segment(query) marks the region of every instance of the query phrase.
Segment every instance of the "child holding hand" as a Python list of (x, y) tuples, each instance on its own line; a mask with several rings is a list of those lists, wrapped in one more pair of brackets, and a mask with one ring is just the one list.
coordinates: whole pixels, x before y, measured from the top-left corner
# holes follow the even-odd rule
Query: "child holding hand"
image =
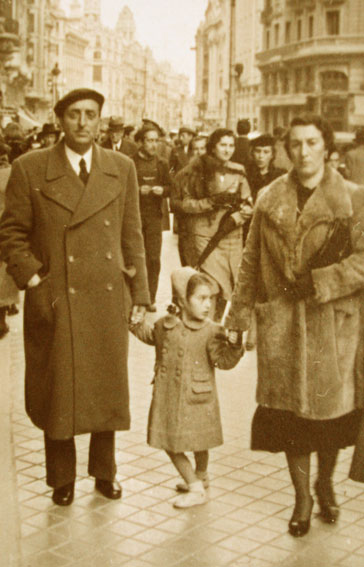
[[(207, 499), (205, 490), (208, 486), (208, 450), (223, 443), (222, 430), (215, 378), (215, 367), (223, 369), (231, 369), (237, 364), (243, 353), (241, 334), (232, 331), (227, 335), (225, 330), (208, 318), (211, 305), (211, 282), (206, 276), (189, 267), (183, 267), (174, 271), (171, 275), (174, 307), (173, 312), (161, 318), (151, 327), (145, 322), (132, 325), (131, 330), (140, 340), (156, 347), (156, 360), (154, 386), (148, 426), (148, 445), (165, 450), (185, 483), (177, 485), (177, 490), (184, 492), (175, 499), (174, 506), (178, 508), (186, 508), (205, 503)], [(194, 453), (195, 469), (185, 454), (186, 450)]]

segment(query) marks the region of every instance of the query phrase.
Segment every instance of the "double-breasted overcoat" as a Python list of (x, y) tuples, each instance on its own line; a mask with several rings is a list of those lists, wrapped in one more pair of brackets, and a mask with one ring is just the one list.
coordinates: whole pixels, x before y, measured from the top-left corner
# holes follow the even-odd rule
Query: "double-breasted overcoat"
[[(226, 322), (227, 327), (245, 330), (250, 326), (251, 312), (255, 305), (257, 320), (257, 336), (258, 372), (257, 402), (263, 406), (291, 411), (299, 416), (312, 419), (329, 419), (339, 417), (363, 405), (363, 371), (360, 367), (360, 334), (361, 326), (359, 308), (363, 299), (364, 279), (364, 189), (345, 180), (333, 169), (326, 167), (324, 177), (306, 203), (297, 221), (297, 183), (294, 172), (282, 176), (261, 192), (258, 198), (229, 313)], [(293, 301), (284, 291), (296, 278), (310, 270), (310, 261), (326, 241), (331, 228), (336, 219), (345, 220), (349, 227), (352, 253), (341, 261), (312, 271), (315, 297)]]
[(66, 158), (63, 141), (53, 148), (29, 153), (15, 161), (7, 188), (5, 210), (1, 220), (0, 237), (2, 256), (19, 289), (24, 289), (32, 274), (39, 273), (43, 280), (38, 286), (25, 290), (24, 333), (26, 364), (26, 409), (32, 421), (53, 439), (65, 439), (80, 433), (128, 429), (130, 420), (127, 372), (128, 320), (132, 304), (148, 304), (149, 300), (139, 209), (139, 199), (134, 165), (130, 158), (94, 145), (90, 175), (85, 188)]

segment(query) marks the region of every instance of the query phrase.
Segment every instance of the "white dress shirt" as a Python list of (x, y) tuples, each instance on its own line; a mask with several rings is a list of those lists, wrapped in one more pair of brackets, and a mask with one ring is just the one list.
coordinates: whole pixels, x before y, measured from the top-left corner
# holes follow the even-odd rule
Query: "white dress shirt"
[(86, 153), (82, 155), (75, 152), (65, 144), (65, 152), (70, 164), (78, 177), (80, 173), (80, 160), (83, 158), (86, 164), (87, 172), (90, 173), (92, 160), (93, 149), (92, 145)]

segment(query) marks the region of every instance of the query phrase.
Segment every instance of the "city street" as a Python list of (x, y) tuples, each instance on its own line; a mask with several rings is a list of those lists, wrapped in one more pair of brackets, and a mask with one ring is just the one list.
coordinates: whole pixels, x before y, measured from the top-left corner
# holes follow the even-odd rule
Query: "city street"
[[(172, 507), (178, 475), (164, 453), (146, 445), (146, 429), (152, 386), (154, 351), (131, 336), (129, 360), (132, 426), (130, 431), (117, 433), (118, 476), (123, 488), (123, 498), (118, 501), (109, 501), (94, 491), (94, 481), (87, 476), (88, 436), (77, 437), (78, 473), (74, 503), (64, 508), (53, 505), (50, 489), (46, 486), (42, 432), (34, 427), (25, 414), (23, 397), (24, 369), (22, 342), (22, 313), (8, 319), (11, 331), (0, 343), (2, 385), (0, 390), (2, 443), (0, 451), (2, 473), (0, 482), (1, 512), (0, 524), (1, 566), (6, 567), (201, 567), (267, 567), (273, 565), (288, 567), (364, 567), (364, 486), (347, 480), (352, 449), (342, 451), (334, 478), (341, 510), (337, 525), (326, 525), (317, 517), (318, 507), (315, 502), (311, 531), (303, 539), (295, 539), (287, 533), (287, 523), (292, 513), (294, 499), (284, 456), (250, 452), (249, 447), (250, 425), (255, 406), (256, 363), (255, 352), (248, 352), (234, 370), (217, 374), (225, 442), (223, 446), (211, 451), (209, 500), (207, 504), (184, 511)], [(176, 236), (167, 231), (164, 235), (162, 271), (158, 296), (158, 316), (163, 313), (170, 296), (169, 270), (177, 266)], [(313, 459), (312, 467), (315, 474), (317, 462)]]

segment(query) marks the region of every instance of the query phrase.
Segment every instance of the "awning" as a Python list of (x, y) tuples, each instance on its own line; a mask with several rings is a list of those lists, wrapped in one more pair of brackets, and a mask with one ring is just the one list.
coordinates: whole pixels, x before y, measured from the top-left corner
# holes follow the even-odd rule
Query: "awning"
[(17, 112), (18, 117), (20, 126), (24, 129), (26, 130), (31, 129), (35, 127), (40, 128), (41, 124), (26, 114), (22, 109), (18, 109)]

